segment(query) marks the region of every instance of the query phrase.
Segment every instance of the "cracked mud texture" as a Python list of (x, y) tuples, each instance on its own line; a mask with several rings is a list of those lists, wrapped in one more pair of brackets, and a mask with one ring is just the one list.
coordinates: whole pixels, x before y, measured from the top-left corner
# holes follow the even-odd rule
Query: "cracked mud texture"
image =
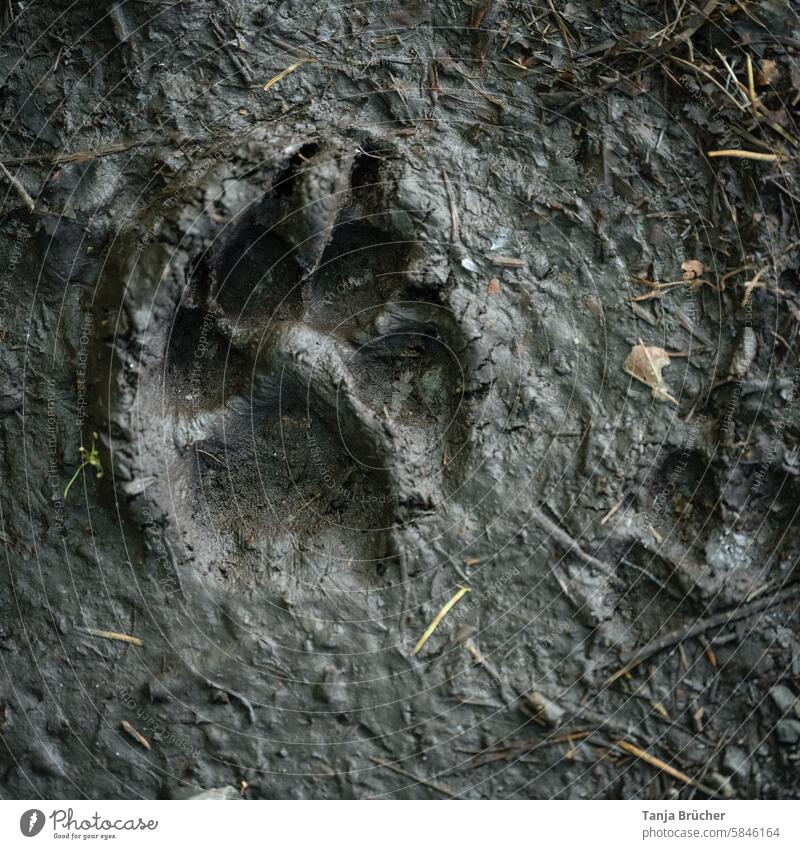
[[(725, 3), (675, 19), (661, 4), (568, 3), (559, 12), (515, 2), (336, 5), (251, 2), (18, 4), (3, 11), (2, 161), (36, 202), (33, 213), (5, 179), (0, 234), (3, 247), (0, 425), (3, 574), (0, 631), (0, 792), (4, 797), (187, 798), (214, 789), (251, 798), (467, 797), (664, 798), (702, 794), (614, 747), (623, 738), (727, 796), (796, 797), (800, 734), (797, 594), (798, 414), (798, 176), (795, 163), (706, 157), (712, 149), (789, 150), (796, 135), (800, 25), (789, 3), (765, 2), (752, 17)], [(610, 685), (604, 683), (653, 638), (772, 596), (776, 603), (658, 651)], [(663, 373), (677, 404), (659, 399), (621, 368), (639, 339), (677, 354)], [(732, 111), (718, 48), (745, 81), (745, 52), (769, 81), (757, 80), (770, 122)], [(687, 259), (703, 262), (705, 284), (675, 286), (650, 301), (640, 280), (679, 281)], [(471, 587), (416, 657), (410, 650), (459, 586)], [(104, 474), (88, 465), (63, 495), (95, 431)], [(87, 627), (136, 636), (142, 646), (92, 636)], [(123, 731), (130, 721), (152, 744), (148, 752)], [(687, 39), (705, 76), (688, 69)], [(267, 88), (264, 84), (301, 59), (311, 58)]]

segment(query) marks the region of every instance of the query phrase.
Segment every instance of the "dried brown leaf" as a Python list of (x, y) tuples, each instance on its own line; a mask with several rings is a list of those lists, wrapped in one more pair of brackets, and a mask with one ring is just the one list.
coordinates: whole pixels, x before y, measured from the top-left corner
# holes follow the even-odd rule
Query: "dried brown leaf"
[(683, 279), (688, 281), (695, 280), (702, 277), (705, 271), (705, 267), (703, 263), (695, 259), (683, 261), (681, 266)]
[(757, 75), (756, 80), (757, 85), (762, 86), (771, 85), (779, 78), (780, 72), (777, 63), (771, 59), (763, 59), (760, 64), (760, 69)]
[(634, 346), (623, 364), (624, 371), (651, 388), (655, 398), (677, 402), (668, 392), (669, 388), (662, 375), (662, 370), (670, 364), (670, 356), (665, 349), (655, 346), (646, 346), (640, 339), (638, 344)]

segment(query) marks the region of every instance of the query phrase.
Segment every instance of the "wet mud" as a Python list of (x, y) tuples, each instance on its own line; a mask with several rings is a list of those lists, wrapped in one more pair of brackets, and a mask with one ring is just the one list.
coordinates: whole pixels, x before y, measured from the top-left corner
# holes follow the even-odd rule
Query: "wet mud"
[(0, 534), (4, 555), (0, 628), (0, 791), (5, 798), (512, 798), (796, 798), (800, 734), (797, 539), (800, 364), (798, 354), (800, 24), (789, 3), (707, 4), (702, 7), (442, 2), (402, 4), (125, 3), (9, 4), (4, 16), (0, 332)]

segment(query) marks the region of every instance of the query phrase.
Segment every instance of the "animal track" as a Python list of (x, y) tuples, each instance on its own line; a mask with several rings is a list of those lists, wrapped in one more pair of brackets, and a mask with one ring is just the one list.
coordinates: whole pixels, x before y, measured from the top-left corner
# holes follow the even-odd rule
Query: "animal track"
[(447, 464), (464, 438), (462, 355), (466, 347), (459, 321), (436, 287), (423, 284), (427, 250), (397, 218), (392, 199), (394, 182), (379, 153), (359, 153), (336, 141), (299, 149), (270, 185), (228, 215), (221, 213), (186, 265), (185, 277), (164, 336), (158, 415), (168, 436), (160, 462), (141, 471), (158, 479), (152, 495), (179, 511), (184, 540), (192, 544), (212, 532), (225, 551), (232, 539), (277, 561), (299, 546), (338, 560), (371, 563), (391, 553), (398, 532), (422, 513), (435, 510), (444, 498)]

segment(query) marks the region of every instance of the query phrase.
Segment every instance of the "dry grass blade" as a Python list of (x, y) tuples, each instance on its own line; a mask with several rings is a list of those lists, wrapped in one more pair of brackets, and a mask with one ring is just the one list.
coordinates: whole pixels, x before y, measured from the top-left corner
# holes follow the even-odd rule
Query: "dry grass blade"
[(716, 791), (706, 786), (699, 782), (655, 756), (624, 740), (619, 740), (616, 745), (629, 754), (656, 768), (661, 770), (680, 781), (710, 796), (716, 795)]
[(460, 587), (450, 600), (446, 602), (434, 618), (431, 623), (422, 635), (411, 653), (412, 657), (417, 655), (434, 632), (449, 611), (470, 589), (466, 587)]
[(479, 767), (491, 762), (506, 759), (513, 756), (522, 758), (529, 753), (546, 746), (568, 743), (577, 743), (584, 740), (592, 734), (592, 730), (577, 730), (544, 739), (537, 739), (512, 741), (508, 744), (490, 749), (475, 750), (476, 761), (472, 767)]
[(781, 161), (786, 161), (791, 158), (782, 154), (756, 152), (752, 151), (737, 149), (725, 149), (708, 151), (706, 155), (710, 158), (728, 157), (735, 158), (774, 162)]
[(371, 760), (377, 765), (390, 770), (419, 784), (429, 787), (450, 798), (456, 798), (456, 794), (446, 786), (428, 779), (422, 778), (396, 764), (377, 757), (372, 757)]
[(747, 58), (748, 93), (752, 104), (755, 103), (758, 99), (755, 89), (754, 77), (752, 59), (748, 53)]
[(739, 81), (733, 69), (721, 51), (715, 48), (715, 51), (722, 62), (731, 78), (736, 90), (743, 95), (743, 102), (745, 107), (750, 106), (747, 90)]
[(305, 64), (313, 63), (317, 61), (314, 57), (306, 57), (295, 62), (282, 71), (277, 74), (265, 83), (261, 91), (267, 91), (290, 74)]
[(91, 628), (78, 628), (78, 630), (91, 636), (110, 640), (123, 642), (137, 646), (143, 646), (144, 644), (142, 640), (136, 637), (117, 632)]
[(563, 18), (557, 10), (552, 0), (547, 0), (548, 4), (557, 24), (562, 36), (563, 43), (566, 50), (570, 57), (573, 55), (569, 33)]
[(733, 104), (738, 110), (743, 111), (748, 108), (733, 97), (729, 91), (723, 86), (710, 74), (705, 70), (692, 62), (672, 54), (668, 54), (668, 58), (686, 67), (690, 68), (707, 79), (721, 91)]

